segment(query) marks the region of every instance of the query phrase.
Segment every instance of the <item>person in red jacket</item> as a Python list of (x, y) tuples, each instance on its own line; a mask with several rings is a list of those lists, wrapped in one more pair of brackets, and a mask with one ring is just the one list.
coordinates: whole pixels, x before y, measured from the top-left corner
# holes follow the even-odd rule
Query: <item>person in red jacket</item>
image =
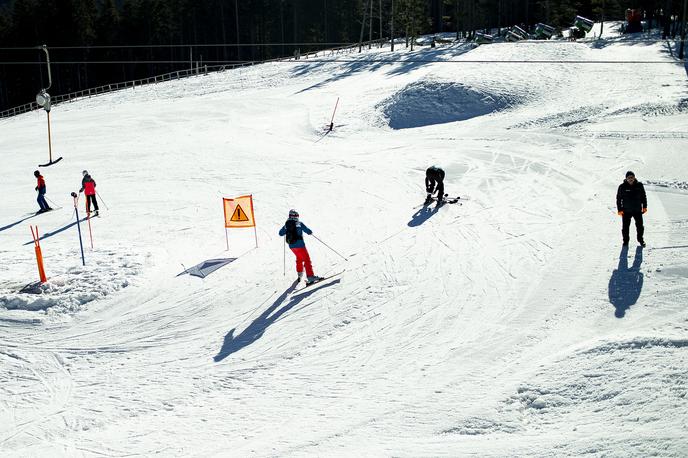
[(91, 203), (93, 203), (94, 209), (94, 215), (97, 216), (99, 208), (96, 198), (96, 183), (89, 174), (87, 170), (85, 170), (81, 173), (83, 173), (82, 186), (79, 192), (85, 192), (86, 197), (87, 201), (87, 213), (90, 213)]
[(44, 178), (38, 170), (34, 171), (34, 175), (37, 179), (37, 185), (35, 189), (38, 193), (37, 201), (40, 208), (38, 213), (41, 213), (52, 210), (52, 209), (48, 204), (45, 198), (46, 190), (46, 184)]

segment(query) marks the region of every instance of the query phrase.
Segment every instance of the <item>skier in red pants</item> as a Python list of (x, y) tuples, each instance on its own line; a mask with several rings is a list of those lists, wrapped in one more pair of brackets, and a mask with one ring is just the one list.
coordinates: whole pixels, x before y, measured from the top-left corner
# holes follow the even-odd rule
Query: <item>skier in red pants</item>
[(308, 285), (323, 279), (314, 274), (309, 254), (303, 239), (303, 231), (307, 234), (312, 234), (312, 230), (300, 221), (298, 212), (293, 209), (289, 211), (289, 217), (279, 232), (280, 236), (286, 236), (286, 241), (296, 257), (296, 269), (298, 277), (297, 281), (301, 280), (303, 276), (304, 266), (307, 277), (306, 285)]

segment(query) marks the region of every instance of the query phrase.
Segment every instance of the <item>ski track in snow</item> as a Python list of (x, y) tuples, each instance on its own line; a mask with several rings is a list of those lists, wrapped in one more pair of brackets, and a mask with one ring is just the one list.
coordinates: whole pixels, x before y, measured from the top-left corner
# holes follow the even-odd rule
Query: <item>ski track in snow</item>
[[(45, 171), (48, 196), (64, 208), (23, 222), (21, 216), (35, 203), (31, 172), (45, 153), (43, 113), (33, 112), (0, 122), (0, 153), (7, 168), (0, 191), (10, 198), (0, 210), (0, 449), (2, 456), (314, 456), (527, 456), (682, 456), (688, 453), (688, 343), (687, 194), (685, 70), (673, 65), (509, 65), (420, 62), (416, 59), (669, 60), (661, 43), (637, 45), (610, 37), (607, 46), (585, 43), (462, 45), (397, 52), (401, 63), (368, 63), (364, 59), (389, 55), (384, 49), (346, 55), (353, 62), (273, 63), (112, 93), (54, 107), (53, 148), (66, 159)], [(648, 249), (622, 251), (614, 195), (628, 168), (647, 184), (649, 211), (646, 215)], [(302, 290), (294, 290), (293, 256), (276, 234), (292, 207), (315, 234), (349, 258), (347, 262), (310, 236), (306, 240), (318, 275), (343, 274)], [(82, 268), (69, 193), (78, 188), (82, 169), (91, 171), (109, 208), (91, 221), (95, 247), (85, 246), (86, 266)], [(258, 248), (251, 229), (231, 230), (226, 252), (220, 196), (254, 195)], [(422, 206), (424, 169), (435, 162), (447, 171), (446, 192), (466, 197), (460, 205)], [(47, 239), (41, 241), (49, 282), (40, 295), (17, 292), (38, 277), (27, 224), (38, 224)], [(207, 259), (237, 258), (203, 279), (180, 273)], [(337, 96), (341, 98), (333, 131), (321, 138)]]

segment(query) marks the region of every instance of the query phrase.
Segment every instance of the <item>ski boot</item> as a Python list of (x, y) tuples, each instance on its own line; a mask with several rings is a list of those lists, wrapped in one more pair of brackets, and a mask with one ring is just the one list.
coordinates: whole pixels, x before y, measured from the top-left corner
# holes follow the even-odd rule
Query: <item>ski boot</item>
[(323, 277), (316, 276), (314, 275), (315, 276), (310, 276), (307, 278), (306, 285), (307, 286), (311, 285), (320, 281), (323, 280)]

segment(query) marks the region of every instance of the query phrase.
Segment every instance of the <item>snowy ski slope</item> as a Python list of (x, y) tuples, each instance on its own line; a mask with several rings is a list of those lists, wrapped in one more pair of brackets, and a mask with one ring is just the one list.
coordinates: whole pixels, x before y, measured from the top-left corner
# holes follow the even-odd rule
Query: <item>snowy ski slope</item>
[[(26, 220), (26, 213), (36, 209), (33, 172), (47, 157), (45, 113), (34, 112), (0, 122), (0, 407), (0, 456), (528, 456), (686, 456), (688, 452), (688, 185), (688, 97), (685, 65), (675, 63), (665, 43), (649, 43), (611, 33), (601, 41), (469, 45), (338, 55), (339, 61), (274, 63), (114, 93), (55, 107), (52, 113), (53, 149), (65, 159), (43, 170), (51, 200), (62, 209)], [(613, 198), (629, 168), (648, 187), (647, 248), (621, 251), (620, 223)], [(291, 209), (346, 261), (312, 237), (305, 237), (317, 274), (344, 273), (300, 292), (292, 258), (277, 233)], [(84, 221), (86, 267), (82, 267), (70, 193), (79, 189), (83, 168), (97, 180), (103, 216), (92, 219), (93, 250)], [(251, 229), (231, 229), (226, 252), (221, 196), (254, 195), (258, 248)], [(433, 163), (445, 168), (447, 193), (469, 197), (459, 205), (422, 207), (424, 170)], [(49, 283), (39, 295), (18, 292), (38, 278), (28, 224), (38, 224)], [(209, 259), (238, 258), (202, 279), (183, 272)], [(507, 60), (577, 61), (581, 63), (514, 64)], [(339, 97), (334, 131), (322, 136)], [(595, 63), (591, 61), (653, 61), (648, 64)]]

